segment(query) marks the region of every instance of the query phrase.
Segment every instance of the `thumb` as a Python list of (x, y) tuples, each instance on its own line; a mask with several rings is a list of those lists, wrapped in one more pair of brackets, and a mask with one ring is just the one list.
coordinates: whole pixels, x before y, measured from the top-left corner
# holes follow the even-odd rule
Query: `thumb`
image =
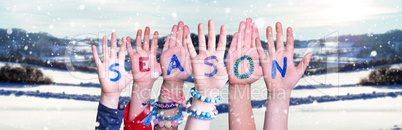
[(307, 53), (301, 61), (296, 68), (298, 70), (296, 70), (300, 78), (302, 75), (303, 75), (306, 69), (309, 64), (310, 60), (312, 56), (312, 53), (310, 52), (308, 53)]

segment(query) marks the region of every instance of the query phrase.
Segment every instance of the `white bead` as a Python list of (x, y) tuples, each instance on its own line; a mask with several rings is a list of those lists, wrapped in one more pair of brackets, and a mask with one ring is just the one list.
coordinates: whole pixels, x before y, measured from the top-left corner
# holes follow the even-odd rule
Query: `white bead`
[(205, 101), (206, 97), (205, 96), (201, 96), (200, 100), (203, 102)]
[(201, 115), (201, 111), (196, 111), (196, 115)]
[(215, 103), (215, 99), (213, 98), (209, 98), (211, 99), (211, 103)]

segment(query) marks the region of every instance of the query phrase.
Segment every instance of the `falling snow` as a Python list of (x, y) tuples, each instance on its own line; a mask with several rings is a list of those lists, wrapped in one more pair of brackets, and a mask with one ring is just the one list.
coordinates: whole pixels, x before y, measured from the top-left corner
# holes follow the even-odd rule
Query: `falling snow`
[(81, 4), (79, 7), (79, 10), (84, 10), (85, 9), (85, 5)]
[(375, 57), (377, 54), (377, 52), (376, 51), (372, 51), (370, 54), (371, 57)]
[(174, 12), (170, 15), (174, 18), (178, 17), (176, 16), (178, 15)]
[(231, 11), (232, 10), (228, 7), (225, 8), (225, 13), (230, 13)]
[(13, 31), (10, 27), (9, 29), (6, 30), (8, 31), (6, 31), (8, 35), (10, 35), (14, 32)]

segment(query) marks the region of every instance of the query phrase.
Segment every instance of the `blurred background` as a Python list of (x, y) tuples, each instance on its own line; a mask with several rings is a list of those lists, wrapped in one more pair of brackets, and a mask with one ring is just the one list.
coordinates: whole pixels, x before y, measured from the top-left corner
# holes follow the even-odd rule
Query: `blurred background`
[[(301, 1), (283, 0), (279, 1), (255, 0), (248, 1), (212, 0), (205, 1), (189, 0), (184, 1), (174, 0), (141, 1), (99, 0), (73, 1), (57, 0), (53, 1), (45, 0), (26, 1), (16, 0), (12, 1), (0, 1), (0, 116), (0, 129), (94, 129), (96, 113), (100, 92), (100, 87), (90, 45), (96, 45), (100, 53), (99, 42), (104, 35), (110, 36), (111, 32), (116, 32), (119, 38), (128, 36), (135, 37), (137, 30), (147, 27), (159, 32), (158, 51), (159, 56), (165, 39), (174, 24), (182, 21), (189, 26), (193, 43), (198, 49), (198, 24), (203, 23), (206, 30), (209, 18), (215, 21), (215, 32), (219, 33), (220, 26), (225, 25), (228, 31), (226, 47), (229, 47), (233, 35), (238, 29), (239, 23), (249, 17), (256, 23), (265, 48), (266, 38), (265, 29), (269, 26), (275, 26), (275, 22), (281, 22), (284, 28), (293, 27), (295, 37), (295, 63), (296, 65), (307, 52), (313, 52), (313, 58), (304, 75), (293, 91), (289, 111), (289, 129), (400, 129), (402, 125), (402, 25), (400, 21), (402, 17), (402, 1), (394, 0), (385, 1), (363, 0), (340, 0), (336, 1), (324, 0), (307, 0)], [(267, 92), (264, 81), (260, 79), (253, 85), (252, 103), (257, 129), (262, 129), (264, 117)], [(227, 96), (228, 90), (225, 86), (221, 91), (223, 101), (216, 106), (220, 113), (216, 120), (212, 120), (211, 129), (228, 129), (228, 113)], [(152, 98), (158, 96), (162, 80), (161, 76), (153, 86)], [(126, 103), (130, 100), (131, 86), (122, 93), (121, 102)], [(191, 75), (183, 87), (188, 97), (189, 91), (194, 85)], [(129, 57), (126, 56), (126, 70), (131, 70)], [(183, 124), (178, 129), (184, 129)]]

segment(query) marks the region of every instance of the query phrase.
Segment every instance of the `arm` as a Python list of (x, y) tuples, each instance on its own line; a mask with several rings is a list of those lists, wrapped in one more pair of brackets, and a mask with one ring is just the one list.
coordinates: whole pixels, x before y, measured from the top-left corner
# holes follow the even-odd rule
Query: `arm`
[[(208, 49), (206, 49), (206, 44), (203, 24), (199, 24), (198, 32), (199, 34), (199, 44), (200, 42), (199, 51), (200, 53), (197, 55), (193, 45), (189, 33), (186, 37), (186, 41), (192, 62), (192, 67), (198, 69), (193, 69), (193, 76), (195, 80), (195, 84), (198, 93), (205, 97), (213, 98), (219, 96), (219, 91), (226, 83), (228, 79), (227, 74), (226, 68), (223, 61), (225, 49), (226, 41), (226, 27), (222, 26), (220, 30), (220, 36), (218, 46), (219, 47), (215, 48), (216, 43), (215, 36), (214, 22), (211, 20), (209, 20), (208, 25)], [(197, 119), (189, 115), (186, 125), (185, 129), (195, 129), (193, 128), (202, 129), (210, 129), (210, 120), (205, 120)], [(192, 106), (196, 109), (200, 111), (207, 112), (213, 112), (215, 108), (215, 102), (211, 102), (209, 103), (193, 98), (192, 102)]]
[(293, 32), (290, 26), (287, 30), (287, 40), (286, 49), (285, 51), (283, 37), (282, 25), (278, 22), (276, 25), (276, 30), (277, 34), (276, 37), (277, 41), (275, 50), (274, 44), (272, 28), (268, 27), (266, 31), (269, 57), (266, 56), (263, 49), (259, 38), (256, 39), (259, 54), (262, 65), (266, 86), (269, 92), (267, 102), (267, 109), (265, 117), (264, 125), (264, 129), (279, 130), (286, 130), (287, 128), (289, 103), (290, 99), (291, 92), (293, 88), (297, 83), (304, 73), (304, 72), (310, 61), (312, 54), (310, 53), (306, 54), (296, 68), (293, 62), (294, 44)]
[[(175, 102), (179, 104), (185, 104), (185, 99), (183, 90), (183, 86), (184, 82), (192, 73), (190, 61), (190, 57), (186, 48), (184, 45), (184, 36), (190, 33), (188, 26), (184, 25), (184, 23), (180, 21), (178, 25), (174, 25), (172, 29), (171, 35), (168, 36), (165, 42), (160, 58), (162, 68), (163, 78), (163, 84), (159, 98), (159, 102)], [(161, 118), (157, 118), (157, 123), (154, 128), (158, 130), (161, 129), (177, 129), (181, 122), (181, 116), (179, 120), (167, 120), (166, 119), (162, 121)], [(173, 117), (179, 114), (179, 107), (167, 110), (157, 110), (157, 114), (167, 117)], [(177, 96), (179, 98), (173, 98)], [(183, 114), (184, 112), (180, 113)]]
[[(160, 65), (156, 60), (158, 36), (158, 32), (156, 30), (154, 33), (151, 44), (151, 48), (149, 48), (150, 34), (150, 28), (146, 27), (144, 35), (143, 46), (141, 43), (142, 30), (137, 30), (136, 43), (136, 52), (132, 49), (130, 37), (127, 37), (128, 45), (127, 44), (128, 53), (130, 57), (131, 65), (133, 72), (133, 76), (134, 82), (132, 88), (132, 92), (129, 111), (128, 120), (131, 121), (133, 120), (144, 111), (146, 107), (141, 104), (148, 101), (149, 101), (152, 87), (154, 83), (161, 73), (161, 69)], [(149, 113), (149, 109), (145, 111)]]
[(258, 37), (258, 30), (254, 23), (252, 22), (251, 18), (247, 18), (246, 22), (241, 22), (239, 26), (239, 32), (234, 34), (227, 58), (227, 70), (228, 70), (230, 86), (229, 91), (229, 128), (237, 130), (250, 129), (256, 129), (251, 106), (251, 98), (250, 96), (251, 84), (258, 80), (262, 75), (262, 70), (259, 64), (259, 57), (256, 51), (255, 38)]
[(230, 84), (229, 87), (229, 129), (246, 129), (244, 128), (251, 129), (256, 129), (255, 124), (253, 113), (251, 105), (251, 88), (250, 84), (241, 85), (235, 84)]
[[(106, 36), (103, 37), (102, 47), (103, 57), (103, 62), (100, 61), (97, 51), (95, 46), (92, 46), (92, 50), (94, 58), (95, 63), (97, 67), (98, 75), (101, 86), (101, 94), (100, 103), (98, 109), (97, 121), (100, 125), (96, 128), (119, 128), (122, 121), (122, 115), (124, 111), (124, 106), (119, 105), (119, 98), (122, 91), (132, 80), (131, 77), (131, 73), (127, 73), (124, 68), (124, 57), (125, 47), (126, 43), (125, 38), (122, 38), (122, 43), (120, 48), (118, 58), (116, 55), (117, 46), (116, 33), (112, 33), (110, 56), (108, 55), (109, 50), (107, 46), (108, 41)], [(114, 121), (110, 121), (110, 119), (114, 119)]]

